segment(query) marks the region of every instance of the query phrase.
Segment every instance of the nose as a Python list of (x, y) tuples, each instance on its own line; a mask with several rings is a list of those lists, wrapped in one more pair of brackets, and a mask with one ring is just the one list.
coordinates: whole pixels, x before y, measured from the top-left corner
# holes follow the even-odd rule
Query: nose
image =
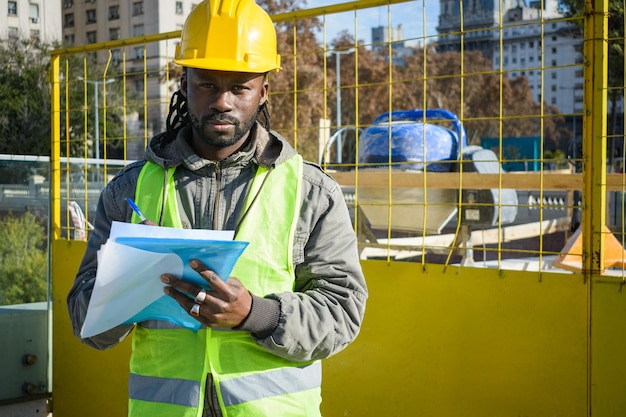
[(232, 95), (230, 91), (219, 91), (215, 93), (214, 98), (211, 103), (211, 108), (220, 113), (228, 112), (232, 110)]

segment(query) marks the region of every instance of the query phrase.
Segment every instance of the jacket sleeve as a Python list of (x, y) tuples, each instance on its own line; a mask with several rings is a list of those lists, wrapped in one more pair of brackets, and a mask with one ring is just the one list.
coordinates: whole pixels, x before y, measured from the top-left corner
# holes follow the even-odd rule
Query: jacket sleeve
[(305, 165), (301, 213), (295, 238), (294, 259), (296, 280), (294, 292), (273, 294), (266, 297), (279, 303), (280, 312), (275, 330), (268, 337), (256, 338), (257, 343), (273, 353), (288, 360), (301, 361), (324, 359), (342, 350), (355, 339), (359, 332), (364, 314), (367, 296), (367, 288), (360, 264), (356, 238), (344, 197), (338, 184), (318, 168), (311, 165)]
[[(72, 287), (67, 295), (67, 305), (74, 334), (84, 343), (94, 348), (103, 350), (114, 346), (123, 340), (132, 329), (133, 325), (121, 325), (106, 332), (89, 338), (81, 338), (80, 334), (91, 296), (95, 280), (97, 267), (97, 253), (101, 246), (108, 238), (112, 222), (116, 221), (129, 222), (131, 214), (129, 208), (121, 204), (128, 197), (133, 197), (136, 182), (128, 179), (136, 178), (135, 174), (122, 177), (118, 175), (105, 188), (100, 195), (94, 220), (94, 230), (90, 233), (86, 250)], [(128, 173), (128, 168), (122, 171)]]

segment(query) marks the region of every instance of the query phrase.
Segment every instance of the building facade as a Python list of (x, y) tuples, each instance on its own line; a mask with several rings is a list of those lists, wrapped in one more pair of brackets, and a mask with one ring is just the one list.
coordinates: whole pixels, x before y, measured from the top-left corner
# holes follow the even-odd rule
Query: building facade
[[(61, 11), (63, 26), (63, 41), (66, 46), (76, 46), (132, 38), (139, 38), (150, 35), (181, 30), (190, 11), (201, 0), (160, 0), (154, 1), (132, 0), (62, 0)], [(110, 58), (109, 66), (111, 73), (126, 74), (126, 88), (137, 97), (146, 98), (149, 105), (130, 116), (128, 122), (133, 135), (137, 140), (130, 142), (127, 151), (127, 158), (134, 159), (141, 157), (146, 139), (164, 129), (171, 94), (177, 87), (178, 80), (166, 79), (165, 72), (171, 62), (178, 39), (167, 42), (141, 44), (111, 49), (110, 55), (103, 50), (94, 57), (99, 67), (103, 68)]]
[[(579, 49), (582, 44), (582, 34), (578, 28), (567, 21), (558, 20), (564, 16), (558, 12), (558, 0), (529, 1), (528, 6), (524, 0), (477, 0), (473, 1), (441, 0), (438, 31), (439, 35), (438, 48), (440, 52), (461, 50), (461, 38), (465, 51), (480, 51), (484, 57), (491, 61), (495, 70), (501, 70), (511, 77), (524, 76), (528, 78), (535, 100), (556, 106), (562, 114), (573, 114), (582, 112), (583, 76)], [(463, 7), (463, 20), (460, 11), (461, 3)]]
[[(465, 51), (477, 50), (492, 63), (493, 69), (513, 78), (523, 76), (527, 78), (535, 101), (546, 103), (557, 108), (564, 117), (572, 133), (568, 154), (573, 157), (580, 157), (579, 145), (582, 135), (583, 89), (582, 44), (582, 32), (575, 24), (563, 19), (557, 0), (528, 1), (518, 0), (475, 0), (469, 1), (441, 0), (440, 5), (438, 51), (461, 51), (461, 40)], [(461, 18), (461, 4), (463, 8), (463, 18)]]
[(61, 14), (59, 13), (61, 0), (0, 0), (0, 39), (34, 39), (49, 43), (61, 40)]

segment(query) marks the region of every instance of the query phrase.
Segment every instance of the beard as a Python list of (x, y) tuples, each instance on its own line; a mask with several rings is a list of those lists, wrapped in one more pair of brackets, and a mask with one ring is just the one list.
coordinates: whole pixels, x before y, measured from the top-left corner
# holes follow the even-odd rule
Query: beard
[[(260, 106), (250, 119), (242, 121), (226, 114), (222, 113), (216, 113), (205, 116), (199, 119), (194, 115), (190, 113), (190, 117), (194, 131), (203, 142), (211, 146), (222, 148), (232, 146), (238, 142), (251, 130), (255, 123), (260, 112)], [(224, 132), (219, 132), (211, 129), (207, 126), (216, 121), (221, 121), (231, 123), (234, 127), (234, 131)]]

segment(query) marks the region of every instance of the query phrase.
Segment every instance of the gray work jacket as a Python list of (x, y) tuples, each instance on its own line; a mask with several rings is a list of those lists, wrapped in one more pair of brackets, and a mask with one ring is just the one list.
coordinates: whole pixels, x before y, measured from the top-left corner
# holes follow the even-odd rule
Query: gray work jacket
[[(358, 334), (365, 310), (367, 291), (359, 260), (356, 238), (341, 190), (337, 183), (316, 165), (304, 162), (301, 210), (294, 241), (293, 258), (296, 278), (294, 292), (270, 294), (262, 298), (253, 295), (252, 308), (249, 315), (239, 328), (250, 332), (256, 343), (276, 355), (292, 361), (306, 361), (326, 358), (346, 347)], [(175, 180), (183, 227), (219, 230), (234, 230), (241, 213), (249, 187), (259, 165), (268, 167), (282, 163), (297, 152), (276, 132), (269, 132), (258, 124), (252, 130), (250, 139), (244, 148), (218, 163), (200, 158), (190, 147), (191, 127), (182, 128), (175, 141), (167, 142), (164, 134), (154, 136), (145, 153), (145, 158), (166, 168), (176, 167)], [(100, 197), (94, 223), (95, 228), (90, 235), (86, 251), (73, 285), (67, 297), (67, 302), (74, 333), (79, 337), (96, 276), (98, 248), (108, 239), (112, 221), (130, 222), (132, 211), (125, 198), (134, 198), (138, 175), (146, 161), (138, 161), (127, 166), (107, 184)], [(109, 348), (120, 342), (132, 329), (133, 325), (121, 325), (102, 334), (81, 341), (97, 349)], [(264, 233), (261, 224), (258, 233)]]

